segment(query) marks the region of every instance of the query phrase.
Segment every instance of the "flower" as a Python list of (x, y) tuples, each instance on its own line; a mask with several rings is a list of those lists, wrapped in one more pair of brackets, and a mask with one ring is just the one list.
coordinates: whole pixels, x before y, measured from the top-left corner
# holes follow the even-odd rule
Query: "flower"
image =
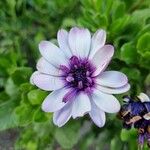
[(132, 99), (129, 97), (128, 96), (123, 99), (125, 99), (125, 103), (121, 108), (120, 112), (119, 113), (121, 117), (122, 121), (123, 119), (123, 124), (124, 128), (129, 129), (131, 129), (131, 127), (138, 129), (138, 142), (141, 148), (142, 147), (143, 147), (145, 139), (146, 140), (149, 147), (150, 147), (150, 99), (145, 93), (141, 93), (139, 94), (141, 95), (137, 96), (137, 100)]
[(108, 65), (114, 53), (114, 47), (111, 45), (105, 45), (106, 37), (106, 32), (103, 30), (98, 30), (92, 37), (88, 29), (82, 28), (73, 27), (69, 32), (63, 29), (59, 30), (57, 35), (58, 47), (52, 43), (48, 41), (41, 41), (39, 45), (39, 49), (42, 56), (37, 64), (37, 71), (32, 74), (31, 79), (31, 83), (43, 90), (50, 91), (54, 91), (47, 96), (42, 104), (42, 110), (46, 112), (54, 112), (53, 119), (54, 124), (60, 127), (64, 125), (71, 117), (75, 119), (75, 118), (80, 117), (88, 113), (91, 118), (95, 124), (99, 127), (104, 126), (105, 122), (105, 112), (112, 113), (117, 113), (120, 109), (120, 105), (118, 101), (112, 94), (119, 94), (128, 91), (130, 87), (127, 77), (123, 73), (116, 71), (104, 71)]

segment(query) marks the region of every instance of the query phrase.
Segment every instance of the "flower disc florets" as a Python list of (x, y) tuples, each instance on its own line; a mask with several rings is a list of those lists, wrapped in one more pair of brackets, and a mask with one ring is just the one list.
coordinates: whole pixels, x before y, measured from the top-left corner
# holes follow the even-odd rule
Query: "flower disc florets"
[(93, 88), (95, 84), (94, 77), (92, 76), (94, 71), (95, 71), (95, 67), (90, 63), (88, 59), (79, 59), (78, 57), (74, 56), (72, 56), (69, 61), (69, 67), (65, 66), (61, 66), (61, 69), (63, 73), (63, 77), (66, 85), (67, 86), (71, 88), (74, 88), (77, 92), (81, 91), (90, 92), (88, 93), (92, 92), (92, 88)]

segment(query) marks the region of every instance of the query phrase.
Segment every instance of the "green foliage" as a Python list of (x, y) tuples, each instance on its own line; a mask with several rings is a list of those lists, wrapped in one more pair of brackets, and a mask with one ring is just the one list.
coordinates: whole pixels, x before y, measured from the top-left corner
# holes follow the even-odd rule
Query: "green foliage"
[(35, 90), (31, 90), (27, 95), (29, 102), (33, 105), (40, 105), (47, 94), (45, 91), (42, 91), (38, 89), (33, 89)]
[(78, 142), (79, 134), (79, 128), (80, 126), (78, 122), (73, 122), (61, 128), (57, 128), (55, 133), (55, 137), (57, 141), (62, 147), (62, 148), (66, 149), (70, 149)]
[(128, 148), (128, 149), (133, 150), (137, 149), (137, 141), (136, 143), (137, 137), (137, 130), (136, 129), (132, 129), (128, 131), (124, 129), (122, 129), (121, 134), (121, 140), (125, 142), (128, 142), (129, 143)]
[(134, 137), (137, 137), (137, 130), (136, 129), (128, 130), (122, 129), (121, 134), (121, 140), (124, 141), (128, 141), (133, 140)]
[(138, 40), (137, 45), (138, 52), (143, 56), (148, 55), (150, 55), (150, 49), (149, 51), (150, 47), (150, 42), (149, 44), (150, 38), (150, 33), (146, 33), (141, 36), (140, 37)]
[[(86, 117), (75, 121), (71, 120), (62, 128), (58, 128), (52, 124), (52, 113), (44, 113), (41, 109), (41, 104), (44, 99), (49, 93), (38, 89), (29, 83), (29, 79), (32, 73), (35, 69), (37, 59), (39, 58), (38, 43), (44, 39), (55, 39), (58, 28), (64, 28), (68, 29), (73, 26), (87, 27), (90, 31), (94, 32), (101, 27), (107, 31), (107, 43), (112, 43), (115, 48), (115, 55), (110, 65), (110, 69), (119, 70), (127, 74), (131, 85), (131, 90), (129, 93), (134, 96), (140, 92), (150, 91), (150, 17), (150, 4), (149, 0), (95, 0), (51, 0), (47, 1), (39, 0), (5, 0), (0, 2), (0, 131), (12, 128), (20, 128), (20, 135), (15, 145), (15, 149), (36, 150), (71, 149), (79, 149), (83, 150), (88, 149), (96, 149), (127, 150), (125, 149), (133, 150), (137, 149), (137, 134), (134, 130), (129, 131), (123, 130), (119, 120), (114, 116), (108, 116), (105, 128), (100, 129), (95, 126), (86, 120)], [(86, 122), (90, 125), (84, 129), (88, 128), (87, 132), (82, 135), (81, 134)], [(148, 149), (145, 145), (144, 150)]]
[(125, 61), (127, 64), (135, 64), (133, 63), (138, 61), (138, 56), (137, 51), (133, 44), (134, 43), (129, 43), (131, 42), (124, 44), (121, 48), (121, 60)]

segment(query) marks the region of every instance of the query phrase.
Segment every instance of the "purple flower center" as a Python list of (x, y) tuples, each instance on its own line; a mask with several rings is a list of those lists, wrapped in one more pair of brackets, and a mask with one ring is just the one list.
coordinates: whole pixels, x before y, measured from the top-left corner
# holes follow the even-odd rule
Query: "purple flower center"
[(92, 78), (93, 73), (95, 70), (95, 68), (88, 59), (79, 59), (78, 57), (74, 56), (72, 56), (69, 61), (69, 67), (63, 65), (61, 66), (60, 67), (63, 73), (63, 78), (67, 87), (75, 89), (78, 93), (80, 91), (91, 92), (91, 88), (93, 88), (95, 84), (95, 80), (93, 76)]

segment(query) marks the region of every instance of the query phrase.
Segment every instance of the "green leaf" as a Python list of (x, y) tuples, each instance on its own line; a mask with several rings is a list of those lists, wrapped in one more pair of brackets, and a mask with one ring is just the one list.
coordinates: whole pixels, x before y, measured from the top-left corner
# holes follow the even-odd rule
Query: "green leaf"
[(150, 58), (149, 60), (150, 56), (150, 53), (148, 52), (147, 52), (142, 56), (140, 57), (140, 61), (139, 62), (140, 66), (146, 69), (150, 70), (149, 63), (150, 65)]
[(37, 142), (31, 141), (29, 141), (26, 146), (26, 150), (37, 150), (38, 147)]
[(78, 122), (72, 122), (68, 123), (68, 124), (61, 128), (57, 128), (55, 133), (55, 137), (57, 141), (62, 147), (62, 148), (67, 149), (72, 149), (74, 145), (78, 142), (79, 134), (79, 127), (80, 127)]
[(38, 140), (38, 139), (35, 134), (33, 130), (29, 127), (26, 129), (28, 130), (22, 131), (21, 135), (20, 135), (18, 140), (15, 144), (15, 149), (18, 150), (22, 149), (29, 150), (35, 150), (36, 147), (36, 150), (37, 150)]
[(48, 120), (48, 117), (46, 117), (46, 113), (41, 110), (41, 107), (39, 108), (34, 112), (33, 119), (34, 122), (44, 122)]
[(63, 28), (71, 27), (76, 25), (76, 23), (74, 19), (70, 18), (67, 18), (63, 20), (62, 25)]
[(29, 102), (33, 105), (37, 105), (41, 104), (44, 99), (47, 95), (47, 92), (43, 91), (39, 89), (34, 89), (36, 90), (32, 90), (27, 94)]
[(137, 51), (133, 43), (128, 43), (124, 44), (121, 48), (121, 59), (127, 63), (128, 64), (136, 64), (138, 61), (138, 56)]
[(126, 15), (121, 18), (116, 19), (110, 26), (109, 28), (110, 30), (110, 34), (113, 34), (111, 36), (120, 34), (120, 32), (122, 32), (127, 24), (128, 24), (130, 16), (128, 15)]
[(92, 134), (85, 135), (80, 141), (80, 149), (83, 150), (87, 150), (91, 145), (92, 147), (93, 142), (94, 144), (95, 139), (94, 134), (90, 133)]
[(5, 90), (8, 95), (13, 98), (16, 98), (14, 97), (18, 96), (18, 90), (17, 86), (16, 86), (11, 78), (8, 78), (8, 79), (5, 86)]
[(8, 67), (9, 69), (11, 66), (11, 65), (8, 59), (4, 58), (7, 57), (8, 57), (8, 55), (4, 56), (5, 55), (0, 55), (1, 59), (0, 60), (0, 68), (4, 68), (6, 71)]
[(118, 150), (116, 149), (121, 150), (122, 148), (122, 144), (120, 139), (116, 136), (117, 137), (115, 137), (111, 140), (110, 149), (113, 150)]
[(147, 88), (150, 87), (150, 73), (149, 73), (146, 78), (144, 84), (145, 82), (145, 85)]
[(137, 136), (137, 131), (138, 130), (134, 129), (129, 130), (123, 129), (121, 131), (121, 140), (124, 141), (129, 141), (136, 138)]
[(140, 30), (136, 38), (137, 38), (137, 40), (143, 35), (148, 32), (150, 31), (150, 24), (146, 25), (141, 29), (143, 30)]
[(0, 104), (0, 131), (15, 127), (16, 127), (18, 126), (16, 118), (13, 112), (13, 111), (16, 106), (16, 102), (13, 100), (8, 100), (7, 102)]
[(32, 119), (33, 119), (33, 115), (35, 110), (29, 105), (25, 104), (23, 104), (21, 105), (16, 107), (14, 111), (18, 124), (22, 126), (27, 125), (30, 123), (31, 123)]
[(27, 92), (35, 88), (34, 87), (34, 86), (27, 82), (28, 83), (24, 83), (19, 86), (21, 87), (19, 87), (21, 92)]
[(12, 75), (11, 75), (13, 80), (16, 85), (19, 85), (25, 82), (29, 82), (29, 77), (30, 77), (32, 73), (32, 69), (28, 67), (19, 67), (21, 68), (17, 68)]
[(124, 16), (125, 14), (125, 3), (118, 0), (117, 0), (113, 3), (112, 10), (112, 17), (113, 21), (119, 18)]
[(138, 25), (143, 26), (146, 22), (146, 21), (150, 16), (150, 12), (149, 14), (150, 10), (148, 7), (147, 9), (143, 9), (134, 11), (132, 15), (131, 14), (131, 18), (130, 22), (133, 24), (140, 24)]
[(139, 54), (143, 55), (141, 56), (148, 55), (148, 52), (150, 55), (150, 32), (148, 33), (146, 33), (142, 35), (139, 39), (137, 43), (137, 47)]
[(12, 1), (6, 0), (8, 7), (8, 11), (10, 15), (14, 16), (15, 14), (15, 10), (16, 0), (10, 0)]
[(3, 91), (4, 92), (0, 92), (0, 104), (1, 104), (9, 100), (9, 97), (7, 93)]
[(53, 123), (53, 119), (52, 114), (47, 122), (35, 122), (34, 124), (33, 131), (37, 133), (37, 136), (41, 138), (46, 137), (48, 136), (49, 138), (49, 140), (54, 140), (54, 138), (55, 128), (56, 128)]
[[(101, 28), (105, 28), (108, 24), (107, 16), (105, 15), (100, 15), (96, 16), (99, 18), (97, 18), (98, 24), (99, 29), (101, 26)], [(98, 20), (99, 20), (99, 21), (98, 22)]]
[(129, 79), (129, 80), (140, 81), (141, 75), (140, 71), (138, 69), (134, 68), (122, 68), (121, 71), (127, 75)]
[(130, 36), (130, 40), (134, 41), (135, 39), (136, 41), (136, 36), (141, 29), (144, 28), (145, 24), (146, 26), (146, 21), (150, 16), (150, 12), (149, 14), (150, 9), (141, 9), (134, 11), (130, 16), (130, 18), (127, 26), (125, 30), (125, 33), (123, 34), (126, 34)]

